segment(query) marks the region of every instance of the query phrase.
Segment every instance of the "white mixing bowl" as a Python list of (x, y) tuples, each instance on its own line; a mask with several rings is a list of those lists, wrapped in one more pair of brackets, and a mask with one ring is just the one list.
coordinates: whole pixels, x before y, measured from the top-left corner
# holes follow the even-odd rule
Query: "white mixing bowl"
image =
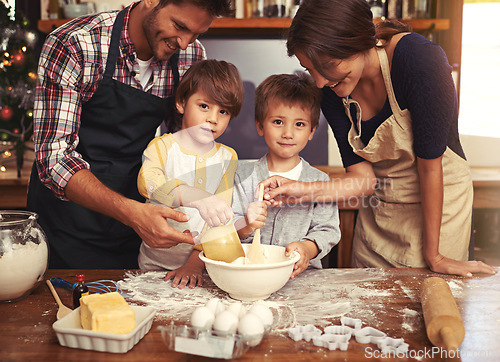
[[(200, 253), (200, 259), (204, 262), (208, 273), (213, 282), (221, 289), (227, 292), (234, 299), (245, 301), (253, 301), (267, 298), (274, 292), (282, 288), (289, 279), (292, 273), (294, 264), (299, 260), (300, 255), (294, 251), (289, 257), (285, 257), (285, 248), (281, 246), (269, 245), (261, 245), (266, 260), (265, 264), (237, 264), (227, 263), (206, 258), (203, 253)], [(242, 244), (246, 254), (249, 249), (251, 244)]]

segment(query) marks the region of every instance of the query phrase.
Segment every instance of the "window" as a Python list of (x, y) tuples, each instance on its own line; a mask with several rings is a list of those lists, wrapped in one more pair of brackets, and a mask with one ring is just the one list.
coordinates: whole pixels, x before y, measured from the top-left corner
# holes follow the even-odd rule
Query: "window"
[(461, 134), (500, 138), (500, 1), (493, 2), (465, 0), (463, 11), (462, 53), (461, 72), (459, 129)]

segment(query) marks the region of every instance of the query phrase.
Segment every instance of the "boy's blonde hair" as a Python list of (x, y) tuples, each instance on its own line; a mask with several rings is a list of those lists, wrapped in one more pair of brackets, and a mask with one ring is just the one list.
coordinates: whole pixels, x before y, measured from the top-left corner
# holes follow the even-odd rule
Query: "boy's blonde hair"
[(237, 116), (241, 109), (244, 97), (243, 83), (238, 70), (233, 64), (223, 61), (211, 59), (209, 60), (202, 60), (194, 64), (187, 70), (178, 86), (175, 97), (176, 103), (182, 103), (187, 101), (191, 95), (201, 90), (216, 103), (230, 113), (231, 119)]
[(269, 105), (273, 102), (281, 102), (286, 105), (291, 106), (299, 106), (306, 110), (310, 110), (311, 131), (318, 125), (320, 113), (320, 106), (322, 94), (321, 90), (316, 86), (314, 80), (308, 75), (303, 72), (293, 74), (284, 74), (272, 75), (265, 79), (256, 89), (255, 104), (255, 120), (261, 128), (265, 118), (269, 110)]

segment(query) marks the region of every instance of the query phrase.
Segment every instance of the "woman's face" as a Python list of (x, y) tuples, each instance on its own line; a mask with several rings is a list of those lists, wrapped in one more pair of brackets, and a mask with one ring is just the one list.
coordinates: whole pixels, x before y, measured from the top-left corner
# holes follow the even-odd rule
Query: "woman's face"
[(358, 54), (343, 60), (332, 59), (326, 67), (325, 65), (325, 70), (322, 74), (315, 68), (311, 60), (301, 52), (296, 52), (296, 56), (300, 63), (310, 74), (315, 81), (318, 88), (329, 87), (340, 97), (346, 97), (350, 95), (356, 87), (361, 77), (365, 64), (363, 55)]

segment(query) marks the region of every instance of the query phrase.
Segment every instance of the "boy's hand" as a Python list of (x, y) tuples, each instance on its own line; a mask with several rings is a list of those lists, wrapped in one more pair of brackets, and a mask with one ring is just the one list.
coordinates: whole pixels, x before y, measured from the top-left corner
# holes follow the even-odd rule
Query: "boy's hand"
[(199, 258), (199, 251), (193, 250), (188, 260), (184, 265), (177, 269), (168, 272), (165, 276), (164, 281), (172, 280), (171, 286), (174, 288), (184, 289), (189, 282), (189, 288), (194, 289), (196, 285), (201, 286), (203, 285), (202, 273), (204, 268), (204, 263)]
[(265, 223), (267, 215), (267, 204), (263, 201), (257, 201), (250, 203), (247, 209), (246, 217), (247, 225), (251, 227), (252, 232), (263, 227)]
[(299, 274), (305, 270), (309, 265), (310, 259), (316, 256), (319, 251), (317, 247), (316, 243), (310, 240), (306, 240), (299, 242), (293, 242), (287, 245), (285, 249), (285, 256), (289, 256), (293, 250), (300, 254), (300, 259), (295, 263), (293, 271), (291, 275), (290, 279), (292, 279)]
[(309, 260), (306, 248), (301, 242), (292, 242), (286, 246), (285, 251), (285, 256), (289, 256), (293, 250), (300, 254), (300, 259), (295, 263), (293, 271), (291, 275), (290, 279), (292, 279), (296, 276), (302, 272), (307, 268), (309, 264)]
[(194, 207), (199, 211), (201, 217), (206, 221), (209, 226), (218, 226), (226, 224), (230, 220), (234, 217), (232, 209), (223, 199), (215, 195), (211, 195), (211, 196), (198, 200), (191, 202), (189, 206)]

